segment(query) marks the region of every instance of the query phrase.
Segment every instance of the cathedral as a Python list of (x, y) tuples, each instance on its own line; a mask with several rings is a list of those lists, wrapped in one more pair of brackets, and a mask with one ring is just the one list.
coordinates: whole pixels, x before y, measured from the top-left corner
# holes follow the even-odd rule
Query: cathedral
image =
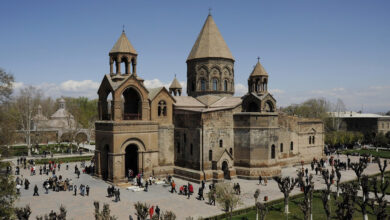
[[(268, 92), (269, 74), (258, 60), (248, 78), (248, 92), (242, 97), (235, 97), (234, 68), (235, 59), (223, 38), (212, 16), (209, 14), (187, 58), (187, 96), (182, 95), (182, 87), (175, 77), (169, 88), (146, 88), (141, 74), (137, 73), (137, 52), (123, 31), (121, 35), (109, 53), (110, 72), (104, 76), (98, 91), (98, 109), (99, 119), (95, 125), (96, 132), (95, 171), (96, 176), (115, 183), (127, 181), (130, 169), (135, 174), (141, 173), (146, 176), (164, 176), (168, 174), (194, 182), (236, 178), (257, 179), (259, 175), (266, 177), (280, 175), (282, 167), (304, 163), (323, 156), (324, 142), (324, 127), (322, 121), (286, 115), (277, 111), (276, 99)], [(125, 68), (121, 70), (122, 62)]]

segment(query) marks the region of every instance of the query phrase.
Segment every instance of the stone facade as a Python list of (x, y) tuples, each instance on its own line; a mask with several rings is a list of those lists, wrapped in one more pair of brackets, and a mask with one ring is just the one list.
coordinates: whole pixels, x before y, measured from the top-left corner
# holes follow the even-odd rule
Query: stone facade
[[(111, 64), (110, 73), (104, 76), (99, 91), (99, 119), (96, 123), (96, 175), (114, 182), (125, 181), (129, 168), (136, 174), (163, 176), (169, 174), (192, 181), (229, 179), (238, 177), (251, 179), (260, 176), (268, 177), (279, 175), (282, 167), (310, 161), (314, 158), (322, 157), (324, 145), (323, 134), (323, 125), (321, 121), (287, 116), (277, 112), (276, 101), (268, 91), (268, 75), (259, 60), (248, 79), (248, 93), (242, 97), (234, 97), (234, 59), (210, 15), (209, 15), (187, 59), (187, 92), (189, 96), (181, 96), (181, 86), (175, 77), (169, 89), (161, 88), (145, 88), (143, 81), (136, 73), (114, 71)], [(123, 32), (120, 38), (109, 55), (111, 60), (128, 63), (127, 58), (123, 61), (117, 58), (130, 56), (135, 69), (137, 54)], [(110, 93), (113, 100), (107, 100)]]

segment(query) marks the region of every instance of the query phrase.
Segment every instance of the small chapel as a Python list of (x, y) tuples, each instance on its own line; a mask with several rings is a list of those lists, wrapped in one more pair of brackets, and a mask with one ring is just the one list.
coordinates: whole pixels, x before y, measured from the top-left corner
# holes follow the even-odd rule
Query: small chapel
[[(127, 181), (129, 175), (164, 176), (168, 174), (191, 181), (216, 181), (235, 178), (257, 179), (259, 175), (269, 177), (280, 175), (282, 167), (299, 164), (323, 157), (324, 141), (324, 126), (322, 120), (287, 116), (277, 110), (277, 102), (268, 89), (269, 75), (259, 60), (248, 74), (248, 92), (242, 97), (235, 96), (234, 69), (235, 59), (220, 32), (211, 14), (209, 14), (187, 58), (187, 96), (183, 95), (182, 87), (178, 80), (174, 78), (170, 87), (146, 88), (141, 74), (137, 72), (137, 52), (123, 31), (119, 38), (109, 53), (109, 73), (104, 76), (98, 91), (98, 112), (99, 118), (95, 125), (96, 150), (95, 155), (95, 174), (99, 177), (114, 183)], [(122, 62), (125, 68), (121, 69)]]

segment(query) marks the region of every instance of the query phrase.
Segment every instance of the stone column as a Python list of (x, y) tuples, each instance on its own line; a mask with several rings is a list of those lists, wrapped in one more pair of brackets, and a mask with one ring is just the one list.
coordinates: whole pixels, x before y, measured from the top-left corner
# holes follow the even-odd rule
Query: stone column
[(118, 58), (116, 61), (116, 69), (117, 67), (116, 72), (117, 74), (121, 74), (121, 64)]
[(131, 70), (130, 72), (130, 62), (127, 62), (126, 65), (126, 74), (130, 74)]
[(99, 150), (95, 150), (95, 175), (101, 178), (102, 177), (101, 170), (101, 152)]
[(112, 113), (112, 120), (117, 121), (123, 120), (122, 119), (122, 101), (112, 101), (112, 109), (111, 107)]
[(136, 62), (135, 59), (132, 63), (133, 73), (136, 77), (137, 74), (136, 73)]

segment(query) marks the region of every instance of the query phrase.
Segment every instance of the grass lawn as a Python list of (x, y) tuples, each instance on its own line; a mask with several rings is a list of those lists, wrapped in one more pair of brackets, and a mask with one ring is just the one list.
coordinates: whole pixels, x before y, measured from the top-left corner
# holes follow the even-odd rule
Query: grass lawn
[[(265, 218), (267, 220), (280, 220), (287, 219), (286, 215), (284, 213), (284, 204), (282, 200), (280, 203), (275, 204), (268, 208), (268, 213)], [(303, 218), (303, 213), (300, 208), (299, 204), (303, 199), (303, 195), (293, 199), (289, 203), (289, 208), (290, 214), (288, 215), (288, 219), (302, 220)], [(326, 215), (323, 207), (321, 197), (321, 193), (315, 193), (313, 200), (313, 219), (326, 219)], [(245, 214), (236, 216), (231, 219), (237, 220), (246, 219), (256, 219), (256, 212), (257, 211), (253, 210)], [(332, 219), (336, 219), (336, 213), (335, 215), (336, 207), (333, 195), (330, 202), (331, 206), (331, 213)], [(357, 205), (356, 208), (353, 219), (363, 219), (360, 210), (360, 209)], [(376, 219), (376, 216), (372, 215), (372, 209), (368, 208), (369, 215), (369, 219)], [(388, 208), (388, 213), (390, 210), (390, 208)]]
[(79, 156), (75, 157), (71, 157), (57, 158), (52, 158), (38, 159), (34, 160), (36, 164), (41, 164), (48, 163), (50, 161), (55, 161), (56, 163), (60, 162), (64, 163), (71, 162), (90, 161), (91, 160), (93, 156)]
[(356, 153), (360, 153), (360, 155), (365, 154), (370, 155), (370, 154), (374, 157), (379, 156), (381, 158), (389, 158), (390, 160), (390, 149), (389, 151), (385, 150), (378, 150), (378, 153), (376, 150), (372, 149), (352, 149), (350, 150), (346, 150), (338, 151), (342, 154), (347, 154), (347, 153), (351, 154)]

